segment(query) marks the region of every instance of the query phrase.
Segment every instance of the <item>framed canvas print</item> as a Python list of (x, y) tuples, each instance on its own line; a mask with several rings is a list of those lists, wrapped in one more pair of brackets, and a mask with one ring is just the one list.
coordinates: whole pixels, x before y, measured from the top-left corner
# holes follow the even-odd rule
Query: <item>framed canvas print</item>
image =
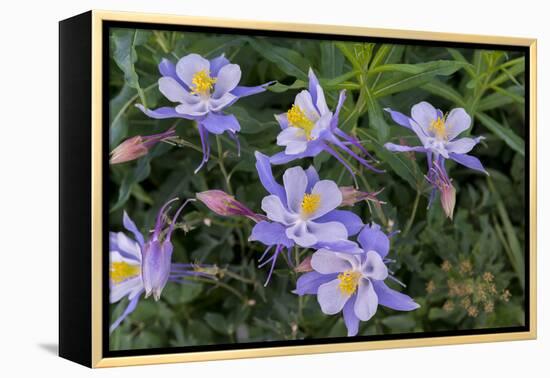
[(525, 339), (536, 337), (535, 269), (536, 195), (536, 41), (530, 39), (446, 34), (320, 25), (306, 25), (93, 11), (60, 22), (60, 356), (91, 367), (98, 367)]

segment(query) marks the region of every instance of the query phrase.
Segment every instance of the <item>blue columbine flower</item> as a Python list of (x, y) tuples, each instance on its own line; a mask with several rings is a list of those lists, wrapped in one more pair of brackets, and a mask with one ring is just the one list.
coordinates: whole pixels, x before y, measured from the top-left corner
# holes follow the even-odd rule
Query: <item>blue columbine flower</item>
[(183, 118), (197, 121), (203, 152), (203, 159), (195, 173), (208, 161), (210, 150), (208, 139), (209, 133), (220, 134), (226, 132), (238, 142), (236, 134), (240, 129), (240, 125), (235, 115), (223, 113), (223, 110), (233, 104), (240, 98), (263, 92), (270, 83), (252, 87), (239, 86), (241, 71), (239, 65), (230, 63), (223, 55), (211, 60), (206, 59), (197, 54), (189, 54), (180, 59), (176, 65), (164, 58), (159, 65), (159, 70), (162, 76), (158, 81), (160, 92), (169, 100), (178, 104), (174, 107), (162, 107), (155, 110), (146, 109), (142, 104), (135, 105), (151, 118), (159, 119), (172, 118)]
[(309, 89), (301, 91), (296, 97), (293, 105), (286, 113), (274, 115), (282, 130), (277, 137), (277, 144), (285, 147), (285, 151), (276, 154), (269, 159), (272, 164), (284, 164), (294, 160), (306, 157), (313, 157), (324, 151), (332, 155), (338, 160), (354, 175), (352, 168), (340, 156), (335, 148), (342, 150), (367, 168), (377, 172), (381, 172), (364, 159), (355, 153), (348, 145), (352, 145), (356, 147), (364, 154), (371, 157), (358, 140), (338, 129), (338, 117), (345, 100), (345, 89), (340, 92), (338, 103), (334, 113), (328, 108), (325, 98), (323, 89), (320, 84), (312, 69), (309, 69)]
[(437, 109), (427, 102), (420, 102), (412, 107), (410, 117), (389, 108), (385, 109), (396, 123), (413, 131), (418, 137), (422, 144), (421, 146), (409, 146), (386, 143), (384, 147), (393, 152), (406, 152), (410, 151), (426, 153), (428, 166), (427, 180), (432, 186), (428, 207), (430, 206), (435, 196), (436, 191), (440, 190), (443, 207), (448, 218), (452, 218), (454, 206), (454, 197), (455, 193), (445, 167), (446, 160), (450, 159), (473, 170), (488, 174), (479, 159), (467, 154), (485, 137), (468, 138), (470, 137), (456, 138), (463, 132), (470, 128), (471, 118), (463, 108), (454, 108), (445, 116), (441, 110)]
[(328, 315), (333, 315), (343, 311), (344, 320), (348, 331), (348, 336), (354, 336), (358, 333), (359, 321), (367, 321), (376, 313), (378, 305), (401, 311), (410, 311), (420, 307), (411, 298), (388, 287), (384, 282), (387, 278), (393, 278), (389, 273), (386, 263), (390, 261), (386, 257), (389, 251), (389, 238), (380, 229), (378, 225), (374, 224), (365, 226), (358, 236), (358, 240), (362, 248), (361, 254), (342, 253), (320, 248), (312, 256), (310, 264), (314, 271), (301, 275), (297, 282), (297, 287), (294, 293), (301, 296), (309, 294), (317, 296), (322, 312)]
[(423, 145), (414, 147), (386, 143), (385, 147), (389, 150), (395, 152), (403, 152), (410, 151), (427, 153), (429, 165), (434, 161), (444, 161), (442, 159), (451, 159), (469, 168), (487, 173), (478, 158), (467, 154), (485, 137), (470, 138), (466, 137), (456, 139), (460, 134), (470, 128), (471, 118), (462, 107), (453, 109), (447, 115), (427, 102), (420, 102), (412, 107), (410, 117), (389, 108), (385, 109), (396, 123), (413, 131), (418, 137)]
[(209, 276), (202, 271), (198, 271), (197, 266), (190, 264), (180, 264), (171, 262), (173, 247), (170, 240), (174, 227), (175, 221), (189, 200), (184, 203), (176, 212), (169, 226), (165, 226), (165, 217), (168, 212), (167, 207), (178, 198), (175, 198), (165, 204), (159, 212), (154, 230), (150, 239), (146, 241), (131, 218), (124, 211), (123, 224), (126, 229), (133, 234), (134, 240), (122, 232), (111, 232), (109, 241), (110, 271), (110, 303), (115, 303), (127, 296), (129, 304), (122, 314), (110, 327), (110, 332), (114, 331), (127, 316), (135, 310), (142, 293), (145, 293), (145, 299), (151, 295), (158, 301), (164, 287), (169, 280), (178, 281), (190, 276)]
[(336, 183), (330, 180), (320, 180), (315, 169), (311, 167), (306, 170), (300, 167), (287, 168), (283, 176), (284, 186), (276, 182), (273, 176), (268, 157), (256, 151), (256, 166), (261, 183), (270, 194), (262, 200), (262, 208), (269, 220), (258, 222), (253, 229), (249, 241), (259, 241), (268, 246), (264, 254), (260, 259), (261, 262), (270, 250), (275, 246), (275, 251), (270, 259), (266, 260), (261, 266), (271, 262), (271, 269), (266, 284), (269, 280), (278, 255), (285, 247), (289, 250), (295, 245), (308, 248), (324, 248), (355, 253), (359, 251), (357, 244), (348, 240), (349, 236), (354, 235), (362, 228), (363, 224), (360, 218), (352, 212), (336, 209), (341, 205), (343, 198), (342, 194)]

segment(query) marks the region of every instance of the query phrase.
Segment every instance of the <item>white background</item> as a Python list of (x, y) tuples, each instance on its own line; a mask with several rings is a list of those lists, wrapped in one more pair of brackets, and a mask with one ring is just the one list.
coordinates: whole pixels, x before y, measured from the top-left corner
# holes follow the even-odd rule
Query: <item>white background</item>
[[(549, 110), (550, 23), (544, 1), (517, 0), (513, 1), (424, 1), (414, 0), (358, 1), (344, 0), (311, 2), (294, 0), (261, 1), (229, 0), (153, 0), (116, 0), (95, 1), (73, 0), (67, 2), (11, 0), (1, 2), (0, 65), (1, 126), (0, 139), (0, 212), (1, 216), (0, 271), (0, 375), (4, 377), (32, 376), (90, 376), (111, 377), (126, 374), (138, 377), (163, 376), (201, 377), (218, 376), (300, 377), (307, 376), (350, 377), (354, 376), (423, 377), (454, 377), (493, 376), (498, 377), (541, 376), (549, 373), (550, 339), (547, 300), (550, 282), (548, 257), (550, 204), (546, 196), (550, 190), (545, 164), (549, 162), (549, 132), (547, 128)], [(533, 341), (361, 352), (111, 369), (92, 371), (56, 357), (57, 331), (58, 165), (58, 21), (93, 8), (262, 20), (334, 24), (465, 33), (535, 37), (539, 39), (538, 80), (539, 90), (538, 105), (539, 181), (538, 296), (539, 340)]]

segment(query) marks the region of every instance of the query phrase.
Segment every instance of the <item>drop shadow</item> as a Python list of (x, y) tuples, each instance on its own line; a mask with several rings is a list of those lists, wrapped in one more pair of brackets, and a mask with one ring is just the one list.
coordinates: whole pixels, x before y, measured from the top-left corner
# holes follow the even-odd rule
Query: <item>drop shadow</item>
[(59, 351), (59, 348), (57, 343), (42, 343), (37, 345), (45, 351), (49, 353), (57, 356)]

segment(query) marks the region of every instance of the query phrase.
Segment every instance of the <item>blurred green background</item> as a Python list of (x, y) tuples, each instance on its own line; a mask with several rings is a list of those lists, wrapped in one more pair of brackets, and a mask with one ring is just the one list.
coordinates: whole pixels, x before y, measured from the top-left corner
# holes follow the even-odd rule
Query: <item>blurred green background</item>
[[(406, 314), (379, 307), (371, 321), (361, 323), (359, 335), (424, 332), (516, 326), (524, 324), (525, 168), (525, 54), (521, 52), (374, 43), (365, 43), (130, 29), (110, 30), (110, 151), (129, 136), (159, 133), (176, 124), (181, 146), (160, 144), (137, 161), (110, 167), (109, 230), (122, 231), (122, 211), (126, 210), (144, 234), (151, 229), (159, 207), (172, 197), (191, 198), (198, 192), (216, 188), (231, 193), (256, 212), (265, 193), (254, 168), (254, 150), (270, 155), (283, 149), (274, 143), (280, 129), (272, 114), (288, 111), (297, 93), (307, 85), (307, 71), (312, 66), (320, 80), (332, 110), (340, 90), (346, 88), (348, 97), (340, 116), (340, 128), (360, 139), (388, 173), (376, 174), (358, 167), (360, 190), (369, 191), (384, 189), (378, 198), (386, 203), (380, 206), (358, 204), (352, 208), (366, 222), (378, 222), (386, 231), (401, 230), (393, 239), (389, 257), (398, 260), (389, 267), (408, 288), (393, 287), (413, 297), (422, 308)], [(197, 280), (182, 284), (168, 283), (159, 302), (143, 298), (135, 310), (109, 338), (111, 350), (346, 336), (342, 316), (324, 316), (314, 296), (300, 298), (292, 294), (298, 276), (280, 258), (269, 287), (263, 287), (267, 271), (256, 267), (263, 245), (246, 242), (253, 223), (246, 219), (217, 217), (198, 201), (187, 207), (172, 240), (175, 247), (173, 262), (217, 264), (216, 280)], [(175, 62), (188, 53), (197, 53), (209, 59), (225, 54), (230, 61), (240, 65), (243, 75), (240, 85), (256, 85), (274, 80), (278, 82), (264, 93), (240, 100), (226, 111), (236, 115), (240, 123), (241, 157), (237, 157), (235, 143), (226, 136), (211, 137), (212, 155), (209, 164), (197, 174), (192, 173), (201, 161), (200, 141), (195, 124), (186, 120), (151, 120), (133, 106), (139, 102), (150, 108), (171, 104), (158, 92), (158, 64), (163, 57)], [(471, 134), (487, 138), (472, 151), (490, 172), (489, 178), (448, 161), (447, 169), (458, 192), (454, 220), (446, 219), (437, 199), (430, 210), (426, 210), (429, 188), (425, 179), (426, 163), (424, 155), (390, 153), (382, 147), (385, 142), (420, 144), (411, 132), (395, 124), (382, 109), (387, 106), (409, 115), (411, 106), (425, 99), (445, 112), (463, 106), (474, 120)], [(341, 185), (353, 185), (351, 177), (335, 159), (322, 154), (315, 158), (273, 168), (278, 180), (287, 166), (314, 164), (322, 178), (331, 178)], [(114, 320), (128, 304), (126, 299), (110, 306)]]

